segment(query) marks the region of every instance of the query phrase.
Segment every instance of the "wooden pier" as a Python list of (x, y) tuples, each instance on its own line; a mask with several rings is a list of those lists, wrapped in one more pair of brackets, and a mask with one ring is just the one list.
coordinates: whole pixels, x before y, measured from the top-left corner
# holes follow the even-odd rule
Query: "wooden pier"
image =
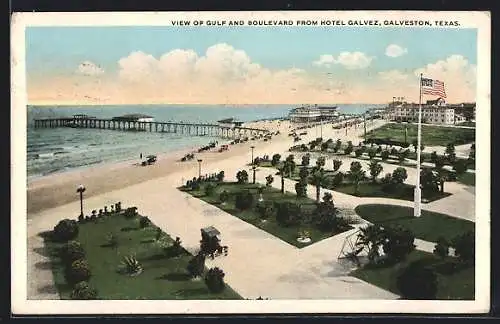
[(214, 124), (196, 123), (174, 122), (140, 121), (136, 121), (109, 119), (103, 119), (88, 117), (89, 118), (62, 117), (60, 118), (43, 118), (34, 120), (34, 128), (55, 128), (62, 127), (115, 130), (128, 131), (143, 131), (167, 133), (173, 133), (192, 136), (207, 136), (229, 138), (250, 137), (267, 135), (270, 131), (261, 129), (238, 126), (226, 126)]

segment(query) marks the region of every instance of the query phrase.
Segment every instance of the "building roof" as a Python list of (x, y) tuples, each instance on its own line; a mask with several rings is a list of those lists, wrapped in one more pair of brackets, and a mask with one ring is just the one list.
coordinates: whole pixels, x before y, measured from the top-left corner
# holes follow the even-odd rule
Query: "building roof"
[(440, 97), (434, 100), (427, 100), (426, 104), (429, 105), (437, 104), (440, 100), (442, 100), (444, 99)]
[(148, 115), (135, 113), (136, 114), (126, 114), (121, 116), (113, 117), (113, 119), (129, 119), (133, 120), (134, 119), (149, 118), (153, 118), (153, 117)]
[(241, 121), (237, 121), (233, 118), (227, 118), (225, 119), (219, 120), (218, 123), (229, 123), (238, 124), (242, 123)]

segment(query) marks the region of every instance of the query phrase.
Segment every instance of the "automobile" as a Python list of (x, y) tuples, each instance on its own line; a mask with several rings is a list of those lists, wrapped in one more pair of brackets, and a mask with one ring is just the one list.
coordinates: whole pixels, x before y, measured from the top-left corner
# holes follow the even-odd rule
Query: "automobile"
[(141, 165), (144, 166), (154, 164), (157, 160), (157, 159), (156, 155), (148, 155), (147, 157), (146, 155), (146, 160), (142, 161)]

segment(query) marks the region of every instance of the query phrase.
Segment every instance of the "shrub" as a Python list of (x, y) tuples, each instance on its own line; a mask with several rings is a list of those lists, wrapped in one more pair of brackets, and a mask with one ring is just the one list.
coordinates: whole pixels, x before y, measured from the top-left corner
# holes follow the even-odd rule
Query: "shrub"
[(355, 150), (355, 155), (356, 157), (360, 157), (363, 153), (363, 150), (360, 148)]
[(399, 167), (395, 169), (392, 174), (392, 179), (394, 183), (398, 184), (402, 184), (407, 178), (407, 171), (406, 169), (402, 167)]
[(385, 161), (386, 160), (389, 158), (389, 152), (388, 150), (384, 150), (380, 153), (381, 155), (381, 159)]
[(242, 184), (248, 182), (248, 174), (246, 170), (240, 170), (242, 171), (238, 171), (236, 176), (238, 183)]
[(439, 180), (437, 176), (431, 169), (425, 168), (421, 171), (420, 177), (420, 181), (422, 188), (423, 191), (430, 192), (438, 192), (439, 190)]
[(74, 300), (92, 300), (97, 299), (97, 290), (89, 286), (87, 282), (83, 281), (81, 281), (75, 285), (71, 293), (70, 298)]
[(187, 270), (190, 276), (194, 278), (202, 275), (205, 268), (205, 256), (201, 253), (196, 254), (198, 255), (193, 256), (190, 261), (189, 261), (187, 266)]
[(250, 208), (253, 204), (254, 198), (252, 194), (249, 190), (245, 190), (237, 193), (235, 199), (235, 207), (241, 210), (245, 210)]
[(399, 262), (405, 259), (407, 255), (415, 249), (414, 241), (415, 237), (412, 232), (400, 226), (392, 228), (386, 228), (387, 240), (384, 242), (383, 247), (384, 252), (390, 260), (395, 262)]
[(437, 291), (437, 284), (438, 286), (437, 276), (434, 271), (426, 267), (420, 262), (416, 261), (408, 265), (397, 278), (397, 287), (404, 299), (423, 300), (435, 299)]
[(62, 247), (61, 252), (61, 257), (63, 261), (64, 262), (68, 265), (71, 265), (74, 261), (82, 259), (86, 258), (85, 257), (85, 252), (83, 248), (80, 243), (81, 242), (75, 241), (69, 241)]
[(390, 155), (395, 156), (399, 155), (398, 154), (398, 153), (397, 149), (393, 147), (390, 152)]
[(372, 177), (372, 181), (376, 183), (376, 179), (383, 169), (382, 165), (375, 160), (371, 160), (370, 164), (369, 165), (370, 176)]
[(306, 180), (309, 175), (309, 172), (307, 168), (303, 167), (304, 168), (300, 168), (299, 173), (299, 178), (305, 180)]
[(344, 150), (344, 153), (348, 155), (350, 155), (351, 154), (353, 150), (353, 146), (351, 141), (349, 141), (347, 146)]
[(463, 160), (458, 160), (454, 163), (453, 168), (458, 176), (459, 175), (464, 174), (467, 170), (467, 161)]
[(430, 155), (430, 160), (432, 163), (436, 163), (437, 159), (438, 161), (438, 156), (436, 151), (433, 151)]
[(372, 149), (371, 148), (368, 152), (369, 158), (372, 159), (376, 156), (376, 150)]
[(67, 219), (63, 219), (55, 226), (53, 232), (52, 231), (53, 237), (53, 239), (60, 242), (66, 242), (70, 240), (72, 240), (76, 238), (79, 230), (77, 222), (74, 220)]
[(281, 158), (281, 155), (279, 154), (275, 154), (272, 156), (271, 165), (273, 166), (277, 166)]
[(224, 204), (229, 198), (229, 193), (225, 190), (223, 190), (220, 194), (219, 199), (222, 204)]
[(318, 157), (316, 161), (316, 166), (319, 168), (321, 168), (325, 166), (326, 160), (324, 156), (320, 157)]
[(210, 183), (208, 183), (207, 185), (206, 183), (204, 190), (205, 188), (205, 195), (208, 196), (212, 196), (214, 194), (216, 186), (214, 184)]
[(205, 277), (205, 282), (209, 290), (213, 293), (218, 293), (224, 290), (225, 286), (224, 279), (225, 274), (224, 273), (220, 268), (216, 267), (209, 269)]
[(137, 211), (137, 207), (130, 207), (125, 210), (124, 215), (127, 218), (133, 218), (137, 216), (138, 215)]
[(474, 231), (470, 231), (457, 237), (452, 240), (452, 246), (455, 250), (455, 255), (462, 261), (468, 263), (473, 263), (475, 258), (475, 240)]
[(266, 179), (266, 186), (269, 187), (271, 186), (274, 180), (273, 176), (272, 175), (268, 175), (265, 179)]
[(280, 225), (287, 226), (293, 225), (299, 223), (301, 212), (300, 205), (292, 202), (284, 202), (277, 204), (276, 220)]
[(267, 219), (272, 216), (273, 216), (275, 212), (274, 203), (270, 201), (266, 201), (262, 202), (259, 202), (257, 205), (257, 210), (259, 214), (262, 219)]
[(136, 256), (124, 256), (121, 262), (121, 267), (123, 272), (130, 275), (137, 275), (141, 273), (143, 269), (141, 264), (140, 263), (135, 257)]
[(313, 213), (314, 220), (319, 229), (326, 231), (330, 231), (336, 229), (337, 225), (337, 210), (332, 200), (328, 197), (323, 197), (324, 200), (317, 205), (315, 210)]
[(332, 181), (331, 183), (333, 187), (336, 187), (340, 185), (344, 180), (344, 174), (342, 172), (338, 172), (333, 176)]
[(224, 171), (220, 171), (217, 175), (216, 177), (218, 182), (223, 182), (225, 175)]
[(141, 216), (139, 222), (140, 228), (145, 228), (151, 226), (152, 224), (151, 220), (146, 216)]
[(183, 247), (182, 246), (182, 242), (179, 237), (176, 237), (176, 238), (170, 247), (168, 252), (169, 256), (171, 256), (175, 257), (181, 255), (184, 251)]
[(342, 161), (340, 160), (335, 159), (334, 161), (333, 159), (333, 169), (335, 172), (339, 170), (342, 164)]
[(85, 220), (84, 215), (80, 214), (78, 217), (78, 223), (83, 223)]
[(301, 165), (304, 166), (308, 166), (310, 163), (310, 156), (307, 154), (303, 156), (302, 157)]
[(439, 237), (435, 246), (434, 251), (433, 249), (433, 254), (439, 257), (444, 258), (449, 255), (449, 244), (446, 239), (442, 238), (444, 237)]
[(304, 180), (306, 179), (302, 179), (295, 184), (295, 189), (297, 197), (306, 197), (307, 195), (307, 182)]
[(88, 263), (85, 259), (78, 259), (80, 260), (73, 261), (69, 267), (67, 269), (66, 277), (69, 283), (73, 283), (71, 284), (77, 283), (83, 281), (88, 281), (91, 276), (91, 272)]

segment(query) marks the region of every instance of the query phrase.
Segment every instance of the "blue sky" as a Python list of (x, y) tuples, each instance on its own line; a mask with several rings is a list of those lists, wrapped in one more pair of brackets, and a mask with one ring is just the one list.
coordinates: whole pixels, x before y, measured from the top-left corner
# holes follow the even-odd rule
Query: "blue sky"
[[(26, 62), (29, 100), (35, 102), (83, 102), (87, 100), (114, 103), (229, 103), (283, 103), (283, 100), (314, 103), (331, 102), (333, 96), (340, 102), (383, 102), (389, 97), (418, 93), (418, 74), (422, 72), (428, 77), (442, 79), (449, 87), (451, 101), (475, 101), (475, 85), (477, 58), (477, 31), (473, 29), (328, 27), (245, 27), (239, 26), (211, 27), (103, 26), (99, 27), (29, 27), (26, 31)], [(387, 47), (396, 47), (401, 55), (386, 56)], [(162, 55), (178, 49), (166, 60), (158, 60)], [(391, 94), (395, 88), (402, 94)], [(207, 48), (211, 48), (211, 55), (206, 55)], [(189, 50), (196, 52), (195, 59)]]
[[(27, 29), (26, 37), (27, 49), (27, 72), (38, 70), (72, 70), (82, 61), (89, 60), (100, 65), (107, 71), (117, 70), (117, 61), (131, 52), (139, 50), (157, 57), (175, 48), (192, 49), (202, 56), (209, 46), (219, 43), (227, 43), (238, 49), (244, 50), (253, 61), (271, 69), (278, 69), (292, 67), (311, 69), (311, 63), (322, 54), (337, 54), (343, 51), (360, 51), (376, 57), (371, 68), (377, 71), (392, 69), (414, 69), (445, 58), (453, 54), (463, 55), (471, 64), (476, 64), (476, 31), (472, 29), (390, 28), (371, 29), (365, 28), (291, 27), (287, 28), (229, 27), (222, 28), (212, 27), (197, 28), (154, 27), (31, 27)], [(391, 58), (384, 55), (385, 48), (390, 44), (397, 44), (409, 50), (407, 54), (397, 58)]]

